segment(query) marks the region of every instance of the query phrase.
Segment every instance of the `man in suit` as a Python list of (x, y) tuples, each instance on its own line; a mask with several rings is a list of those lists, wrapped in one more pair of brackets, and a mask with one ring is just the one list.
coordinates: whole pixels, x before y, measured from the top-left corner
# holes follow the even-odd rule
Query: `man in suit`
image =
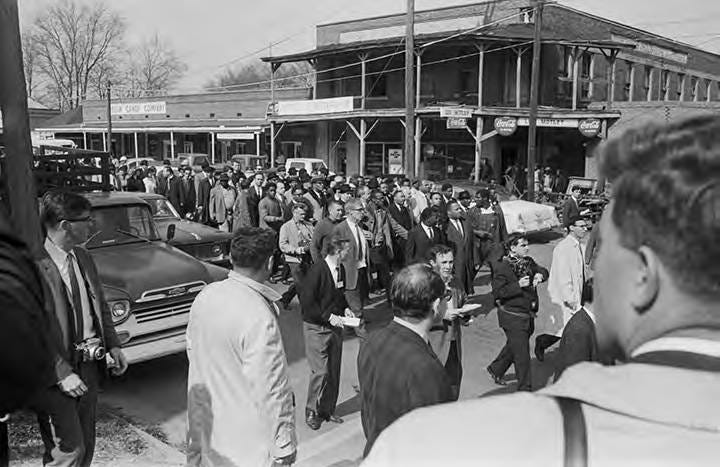
[(248, 189), (247, 203), (251, 222), (253, 227), (257, 227), (260, 225), (259, 210), (259, 203), (263, 196), (263, 191), (264, 175), (261, 173), (256, 173), (254, 176)]
[(166, 170), (168, 174), (166, 178), (167, 190), (165, 194), (168, 200), (176, 209), (180, 213), (181, 217), (184, 217), (183, 209), (184, 197), (182, 186), (181, 177), (176, 175), (172, 167), (168, 166)]
[(184, 218), (189, 214), (194, 217), (195, 213), (196, 201), (196, 194), (194, 172), (191, 166), (185, 166), (182, 172), (184, 176), (181, 178), (180, 188), (182, 193), (181, 198), (181, 214)]
[(398, 190), (393, 194), (392, 201), (388, 207), (393, 233), (393, 248), (395, 252), (393, 263), (396, 269), (402, 268), (405, 263), (404, 253), (409, 231), (412, 229), (414, 223), (411, 211), (405, 205), (406, 198), (405, 194), (402, 190)]
[(229, 176), (223, 172), (219, 177), (219, 182), (213, 188), (210, 193), (209, 208), (209, 219), (216, 223), (221, 231), (228, 232), (232, 232), (233, 211), (236, 199), (236, 193), (234, 188), (229, 185)]
[(537, 286), (548, 278), (548, 271), (535, 263), (528, 255), (528, 240), (520, 234), (512, 234), (508, 240), (508, 255), (493, 266), (492, 289), (498, 310), (498, 321), (506, 336), (506, 344), (494, 360), (486, 369), (496, 384), (504, 385), (503, 376), (513, 363), (518, 381), (517, 391), (531, 391), (529, 340), (534, 330), (534, 321), (539, 305)]
[(44, 459), (47, 465), (69, 465), (90, 466), (95, 446), (95, 413), (100, 379), (105, 369), (105, 359), (79, 349), (101, 345), (116, 363), (113, 373), (122, 374), (127, 368), (127, 361), (121, 349), (97, 270), (90, 254), (81, 246), (90, 234), (91, 206), (87, 199), (79, 195), (58, 190), (49, 192), (43, 197), (41, 219), (47, 233), (44, 246), (44, 255), (39, 261), (39, 267), (46, 284), (46, 308), (54, 311), (49, 324), (54, 345), (55, 382), (40, 396), (36, 407), (41, 434), (46, 448)]
[(420, 223), (411, 229), (408, 235), (408, 239), (406, 244), (405, 259), (408, 264), (424, 261), (426, 253), (434, 246), (442, 243), (441, 233), (436, 226), (439, 220), (439, 213), (437, 208), (430, 207), (423, 210), (420, 216)]
[(593, 296), (593, 289), (592, 280), (587, 280), (583, 287), (581, 299), (582, 306), (567, 323), (563, 331), (559, 346), (559, 358), (556, 367), (555, 381), (557, 381), (565, 370), (571, 366), (584, 361), (592, 362), (600, 361), (595, 326), (596, 319), (592, 308)]
[(342, 263), (349, 250), (349, 240), (335, 237), (325, 244), (324, 259), (311, 267), (299, 291), (299, 296), (302, 312), (306, 354), (311, 373), (308, 388), (306, 407), (306, 423), (313, 430), (319, 429), (323, 420), (342, 424), (342, 419), (334, 414), (339, 392), (343, 337), (343, 322), (341, 317), (346, 315), (353, 316), (348, 308), (344, 292), (345, 275)]
[(197, 194), (196, 199), (196, 208), (197, 222), (207, 224), (209, 220), (210, 193), (214, 184), (214, 170), (209, 164), (203, 167), (201, 174), (203, 175), (197, 180), (197, 186), (196, 190)]
[(452, 184), (446, 183), (441, 186), (442, 204), (446, 207), (451, 201), (455, 200), (454, 195), (453, 197), (454, 191)]
[(462, 212), (458, 201), (452, 199), (447, 205), (447, 210), (448, 222), (446, 226), (445, 235), (447, 244), (453, 248), (456, 260), (455, 265), (456, 276), (460, 285), (468, 295), (474, 295), (475, 257), (474, 238), (475, 236), (472, 227), (468, 221), (462, 217)]
[[(345, 210), (344, 206), (339, 202), (332, 200), (328, 206), (328, 216), (317, 222), (314, 229), (311, 247), (311, 255), (314, 263), (322, 260), (322, 250), (325, 242), (329, 239), (335, 228), (343, 219)], [(306, 213), (309, 218), (312, 207)]]
[(346, 272), (345, 295), (350, 308), (356, 316), (361, 319), (361, 323), (356, 332), (360, 339), (364, 340), (367, 336), (363, 316), (363, 311), (368, 295), (369, 238), (372, 234), (362, 229), (361, 224), (365, 216), (365, 210), (360, 199), (352, 198), (345, 204), (346, 219), (335, 226), (333, 234), (349, 241), (349, 252), (342, 263)]
[(451, 385), (445, 369), (428, 343), (428, 334), (433, 324), (441, 318), (440, 302), (445, 293), (446, 287), (439, 275), (426, 264), (414, 264), (403, 269), (396, 274), (391, 287), (391, 297), (395, 315), (392, 322), (371, 334), (365, 344), (361, 346), (358, 358), (358, 369), (361, 391), (361, 418), (364, 433), (367, 439), (364, 455), (368, 454), (378, 436), (387, 427), (403, 415), (417, 408), (447, 402), (452, 399)]
[(259, 227), (273, 230), (278, 232), (284, 221), (281, 208), (276, 196), (276, 185), (271, 182), (265, 188), (265, 196), (260, 200), (258, 205), (259, 219)]
[(584, 254), (585, 245), (583, 243), (587, 235), (588, 221), (578, 216), (569, 219), (569, 234), (554, 247), (548, 286), (548, 292), (551, 300), (561, 308), (562, 314), (562, 321), (556, 320), (554, 334), (544, 334), (537, 336), (535, 343), (535, 354), (539, 361), (544, 361), (544, 351), (560, 339), (564, 327), (573, 315), (581, 306), (581, 293), (586, 277)]
[(306, 219), (307, 213), (307, 209), (305, 205), (299, 203), (294, 205), (292, 210), (293, 214), (292, 219), (282, 225), (279, 232), (279, 249), (285, 255), (284, 260), (292, 276), (293, 282), (283, 295), (280, 303), (287, 308), (297, 292), (297, 289), (304, 280), (306, 274), (312, 263), (310, 251), (310, 246), (312, 241), (313, 227)]
[(575, 185), (572, 187), (571, 196), (565, 200), (561, 212), (563, 227), (568, 230), (571, 223), (571, 219), (580, 216), (580, 212), (579, 203), (581, 195), (581, 190), (579, 185)]
[(325, 192), (325, 180), (321, 177), (314, 177), (312, 180), (312, 187), (304, 195), (312, 207), (312, 212), (309, 219), (313, 222), (318, 222), (325, 217), (328, 205), (328, 201)]
[(384, 289), (389, 298), (390, 276), (390, 264), (394, 255), (393, 242), (390, 227), (389, 216), (386, 210), (378, 199), (382, 198), (382, 193), (378, 190), (370, 190), (367, 186), (363, 186), (358, 189), (359, 196), (367, 213), (364, 223), (365, 229), (371, 233), (370, 244), (370, 258), (371, 274), (377, 274), (378, 284), (378, 288), (382, 291)]

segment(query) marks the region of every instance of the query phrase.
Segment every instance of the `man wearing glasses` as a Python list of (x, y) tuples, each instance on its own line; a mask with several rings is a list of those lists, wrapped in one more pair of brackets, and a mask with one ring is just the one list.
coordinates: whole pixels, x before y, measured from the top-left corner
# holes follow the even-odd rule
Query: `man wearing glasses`
[(52, 338), (55, 375), (54, 384), (41, 394), (35, 407), (37, 411), (41, 434), (47, 451), (44, 458), (46, 465), (68, 465), (89, 466), (92, 461), (95, 444), (95, 413), (100, 379), (105, 370), (105, 348), (116, 364), (113, 373), (120, 376), (127, 368), (127, 361), (122, 351), (103, 292), (96, 267), (90, 255), (81, 245), (86, 242), (89, 233), (91, 207), (89, 201), (80, 195), (57, 190), (49, 192), (43, 197), (41, 219), (47, 233), (44, 246), (46, 255), (39, 260), (39, 268), (47, 286), (46, 308), (55, 312), (48, 324)]
[[(583, 285), (586, 279), (585, 260), (585, 241), (590, 223), (580, 216), (575, 216), (569, 219), (568, 229), (569, 233), (554, 249), (548, 284), (548, 292), (552, 301), (561, 307), (562, 313), (562, 322), (554, 322), (556, 329), (556, 334), (543, 334), (536, 337), (535, 346), (535, 354), (539, 361), (544, 361), (544, 352), (551, 346), (560, 340), (563, 329), (575, 312), (582, 307), (581, 298)], [(551, 320), (557, 321), (556, 317), (551, 316)]]

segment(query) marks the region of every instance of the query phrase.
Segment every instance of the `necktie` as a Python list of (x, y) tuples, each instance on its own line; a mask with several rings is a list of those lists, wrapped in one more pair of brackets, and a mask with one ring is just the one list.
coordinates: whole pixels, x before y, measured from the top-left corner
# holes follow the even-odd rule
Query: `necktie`
[(460, 233), (462, 238), (463, 237), (464, 239), (464, 233), (461, 222), (460, 220), (455, 220), (457, 229)]
[(71, 287), (72, 301), (72, 305), (74, 313), (75, 331), (75, 341), (78, 342), (83, 340), (84, 336), (84, 326), (82, 310), (82, 304), (78, 279), (75, 272), (74, 263), (75, 263), (73, 255), (69, 254), (67, 256), (67, 265), (69, 278)]
[(335, 281), (336, 287), (340, 280), (340, 270), (339, 266), (336, 266), (335, 269)]

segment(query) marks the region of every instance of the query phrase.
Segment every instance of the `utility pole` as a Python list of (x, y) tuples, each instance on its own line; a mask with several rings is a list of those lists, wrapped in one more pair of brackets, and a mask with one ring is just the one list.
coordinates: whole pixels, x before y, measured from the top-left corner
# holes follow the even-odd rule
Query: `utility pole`
[(415, 97), (414, 86), (414, 74), (413, 70), (414, 58), (414, 0), (407, 0), (406, 27), (405, 54), (405, 104), (406, 108), (405, 123), (405, 131), (404, 160), (405, 172), (408, 177), (416, 177), (418, 168), (414, 165), (415, 123), (415, 115), (414, 101)]
[(113, 154), (112, 149), (112, 128), (111, 105), (111, 83), (108, 79), (107, 86), (107, 109), (108, 125), (107, 134), (108, 132), (107, 141), (107, 151), (112, 158)]
[(42, 249), (42, 237), (39, 222), (37, 196), (32, 170), (33, 156), (28, 112), (27, 99), (19, 25), (17, 0), (0, 0), (0, 76), (0, 112), (2, 110), (4, 138), (6, 148), (5, 167), (5, 174), (0, 174), (4, 177), (7, 190), (7, 204), (10, 220), (16, 235), (24, 240), (34, 255), (39, 256)]
[(528, 176), (527, 174), (528, 198), (529, 201), (534, 201), (535, 197), (535, 176), (537, 133), (537, 121), (539, 90), (539, 81), (541, 45), (541, 36), (543, 7), (544, 0), (534, 0), (535, 6), (535, 13), (533, 51), (531, 77), (530, 104), (528, 136), (528, 147), (527, 162)]

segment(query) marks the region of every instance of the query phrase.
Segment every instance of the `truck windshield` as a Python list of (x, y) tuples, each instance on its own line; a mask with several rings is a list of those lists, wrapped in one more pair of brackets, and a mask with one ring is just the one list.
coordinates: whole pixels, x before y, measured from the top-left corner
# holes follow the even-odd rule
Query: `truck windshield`
[(96, 208), (91, 211), (92, 221), (90, 235), (87, 245), (89, 249), (113, 245), (142, 242), (146, 240), (160, 240), (148, 206), (144, 205), (126, 205), (124, 206), (111, 206)]
[(150, 199), (146, 201), (150, 207), (153, 217), (157, 219), (175, 219), (180, 220), (181, 218), (179, 214), (171, 203), (166, 199)]

